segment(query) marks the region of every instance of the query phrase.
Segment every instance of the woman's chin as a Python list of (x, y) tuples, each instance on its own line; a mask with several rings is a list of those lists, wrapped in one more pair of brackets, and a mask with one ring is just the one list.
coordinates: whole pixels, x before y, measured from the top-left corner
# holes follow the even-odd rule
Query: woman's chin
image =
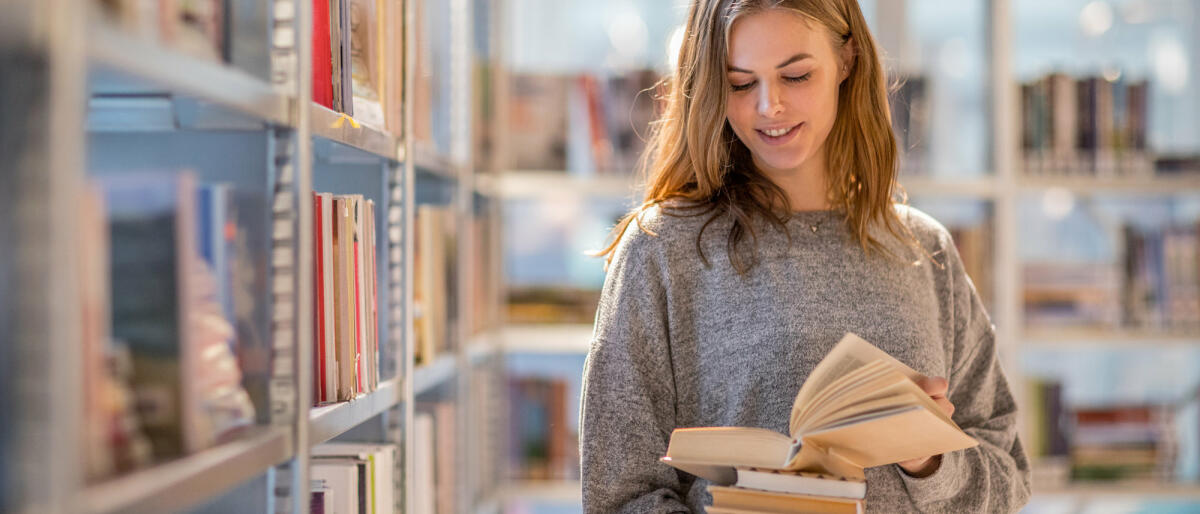
[(760, 167), (766, 167), (763, 171), (768, 172), (774, 171), (777, 172), (784, 172), (799, 169), (804, 162), (803, 156), (795, 155), (784, 155), (762, 156), (760, 154), (756, 160)]

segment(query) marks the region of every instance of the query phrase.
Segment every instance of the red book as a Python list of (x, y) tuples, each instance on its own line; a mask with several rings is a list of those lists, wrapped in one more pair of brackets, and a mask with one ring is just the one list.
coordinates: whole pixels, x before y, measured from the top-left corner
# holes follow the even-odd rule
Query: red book
[(333, 110), (332, 67), (332, 56), (330, 36), (330, 24), (329, 13), (330, 5), (328, 0), (313, 0), (313, 24), (312, 39), (313, 59), (312, 74), (313, 81), (312, 101)]
[(323, 267), (323, 231), (324, 215), (322, 211), (322, 203), (319, 193), (314, 193), (314, 246), (315, 250), (314, 275), (315, 308), (314, 319), (315, 339), (317, 343), (314, 347), (316, 354), (314, 361), (317, 365), (316, 374), (317, 378), (314, 382), (318, 389), (314, 398), (319, 404), (331, 400), (325, 396), (327, 385), (325, 369), (327, 364), (325, 359), (327, 342), (325, 335), (324, 275), (326, 271)]

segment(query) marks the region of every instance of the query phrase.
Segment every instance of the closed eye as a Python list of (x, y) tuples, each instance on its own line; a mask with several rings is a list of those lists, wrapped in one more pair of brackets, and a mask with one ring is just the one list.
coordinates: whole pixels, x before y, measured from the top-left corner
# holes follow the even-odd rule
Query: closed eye
[(736, 92), (745, 91), (753, 87), (756, 83), (756, 81), (752, 81), (744, 84), (731, 84), (731, 89)]
[(790, 82), (799, 83), (806, 81), (811, 77), (811, 72), (810, 72), (798, 77), (784, 77), (784, 79)]

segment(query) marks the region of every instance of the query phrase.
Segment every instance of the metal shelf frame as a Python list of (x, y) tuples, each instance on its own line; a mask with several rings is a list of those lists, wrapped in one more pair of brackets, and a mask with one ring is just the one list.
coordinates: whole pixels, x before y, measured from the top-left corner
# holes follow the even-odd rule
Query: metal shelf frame
[(132, 82), (141, 81), (146, 89), (140, 92), (161, 92), (195, 97), (200, 100), (223, 106), (280, 126), (295, 126), (292, 110), (297, 100), (295, 94), (283, 94), (273, 85), (223, 63), (189, 55), (124, 33), (98, 20), (88, 24), (86, 54), (90, 66), (126, 76)]
[[(178, 512), (226, 497), (238, 487), (264, 475), (275, 487), (267, 493), (296, 514), (307, 512), (311, 447), (337, 438), (392, 410), (380, 441), (400, 446), (396, 491), (408, 502), (425, 491), (411, 491), (413, 405), (419, 392), (459, 381), (454, 400), (465, 421), (469, 356), (465, 344), (428, 367), (414, 369), (412, 351), (414, 194), (417, 172), (458, 186), (454, 210), (464, 228), (476, 193), (470, 162), (473, 9), (469, 0), (454, 0), (451, 10), (452, 155), (442, 155), (413, 141), (416, 2), (402, 1), (405, 51), (402, 135), (357, 123), (312, 102), (312, 3), (295, 0), (260, 0), (270, 19), (270, 81), (226, 63), (205, 59), (123, 31), (99, 17), (89, 0), (0, 1), (8, 16), (0, 22), (0, 48), (7, 57), (5, 75), (19, 85), (31, 85), (18, 116), (5, 118), (0, 142), (27, 153), (0, 165), (15, 201), (0, 207), (0, 229), (13, 229), (20, 262), (0, 261), (4, 277), (19, 277), (20, 301), (2, 304), (4, 320), (21, 319), (0, 346), (0, 362), (14, 354), (32, 363), (1, 382), (14, 387), (18, 415), (11, 425), (6, 421), (0, 489), (0, 511), (49, 513)], [(79, 318), (75, 275), (76, 199), (88, 179), (87, 142), (90, 132), (143, 132), (152, 130), (188, 132), (214, 129), (271, 133), (271, 181), (262, 215), (275, 218), (272, 253), (291, 255), (268, 273), (269, 293), (290, 292), (272, 305), (272, 332), (266, 336), (273, 360), (269, 388), (269, 422), (211, 448), (94, 484), (85, 484), (79, 460), (83, 453), (77, 432), (83, 417)], [(348, 402), (312, 408), (311, 391), (312, 211), (314, 163), (331, 142), (346, 164), (379, 163), (384, 171), (389, 209), (378, 232), (388, 258), (379, 271), (389, 288), (380, 298), (381, 323), (386, 323), (395, 360), (380, 364), (396, 373), (376, 390)], [(460, 229), (459, 248), (469, 252), (472, 236)], [(461, 487), (459, 505), (466, 505), (467, 486)], [(481, 346), (471, 346), (471, 352), (495, 353)], [(466, 438), (466, 422), (458, 435), (461, 446)], [(321, 163), (336, 169), (342, 160)], [(460, 296), (462, 313), (470, 300)], [(497, 311), (499, 298), (488, 300)], [(467, 263), (465, 254), (455, 272)]]
[(176, 512), (218, 496), (236, 485), (267, 472), (276, 466), (292, 458), (291, 431), (283, 428), (270, 428), (248, 437), (105, 482), (84, 490), (79, 504), (88, 514)]

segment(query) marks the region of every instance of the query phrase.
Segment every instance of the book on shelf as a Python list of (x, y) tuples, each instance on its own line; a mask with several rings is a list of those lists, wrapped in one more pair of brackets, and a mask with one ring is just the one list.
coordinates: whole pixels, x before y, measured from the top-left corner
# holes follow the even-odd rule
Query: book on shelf
[(366, 124), (381, 128), (385, 127), (383, 99), (384, 85), (384, 48), (382, 44), (385, 30), (382, 24), (386, 19), (383, 0), (349, 0), (350, 20), (350, 37), (352, 89), (352, 101), (356, 119)]
[(456, 512), (455, 492), (460, 474), (456, 462), (456, 405), (451, 402), (420, 402), (414, 417), (414, 454), (415, 476), (412, 491), (420, 491), (414, 498), (414, 512), (418, 514), (447, 514)]
[(489, 217), (477, 215), (471, 218), (470, 223), (471, 236), (476, 245), (465, 273), (465, 282), (471, 286), (470, 303), (471, 334), (478, 334), (497, 325), (491, 306), (499, 299), (495, 278), (496, 252), (491, 251), (498, 243)]
[(367, 497), (369, 483), (365, 460), (352, 457), (337, 457), (321, 458), (313, 457), (310, 472), (311, 479), (316, 485), (321, 494), (323, 506), (330, 505), (330, 512), (337, 514), (347, 513), (358, 514), (365, 512), (363, 498)]
[(1026, 325), (1033, 327), (1087, 327), (1100, 328), (1117, 326), (1120, 313), (1119, 296), (1120, 284), (1117, 270), (1111, 264), (1102, 262), (1029, 262), (1022, 269)]
[(521, 74), (513, 77), (512, 98), (509, 107), (511, 149), (515, 168), (529, 170), (565, 170), (570, 174), (584, 176), (607, 175), (632, 175), (645, 145), (645, 137), (660, 109), (657, 85), (661, 76), (653, 70), (637, 70), (612, 77), (600, 77), (588, 74), (574, 75), (553, 75)]
[(509, 379), (508, 394), (508, 405), (511, 414), (509, 436), (509, 475), (530, 480), (574, 480), (579, 478), (578, 435), (569, 429), (567, 394), (567, 382), (561, 379), (540, 377), (517, 377)]
[[(973, 447), (979, 443), (960, 429), (915, 382), (921, 375), (854, 334), (847, 334), (811, 373), (796, 395), (789, 421), (789, 435), (766, 429), (749, 427), (713, 427), (681, 428), (673, 431), (663, 462), (708, 480), (715, 485), (732, 485), (738, 481), (737, 466), (819, 473), (856, 480), (864, 480), (863, 469)], [(904, 438), (891, 437), (896, 433), (909, 434)]]
[(1071, 479), (1076, 480), (1115, 480), (1163, 482), (1171, 479), (1174, 474), (1177, 445), (1173, 413), (1168, 405), (1115, 405), (1099, 407), (1077, 408), (1070, 413), (1072, 428), (1069, 438), (1070, 444), (1069, 456)]
[[(327, 443), (313, 447), (312, 453), (314, 464), (327, 464), (331, 466), (349, 466), (352, 462), (356, 474), (365, 479), (364, 485), (345, 490), (355, 492), (354, 499), (356, 510), (347, 512), (386, 513), (394, 512), (396, 507), (395, 494), (395, 464), (397, 459), (396, 446), (391, 444)], [(327, 497), (331, 491), (340, 498), (342, 497), (333, 484), (326, 482), (321, 484)], [(332, 512), (341, 512), (335, 508)]]
[(325, 480), (317, 479), (319, 480), (310, 480), (310, 495), (309, 510), (310, 514), (332, 514), (335, 512), (334, 507), (332, 490)]
[(436, 472), (434, 447), (435, 429), (434, 417), (431, 413), (423, 411), (417, 411), (414, 416), (413, 430), (414, 444), (413, 456), (414, 468), (411, 491), (420, 491), (420, 494), (415, 494), (412, 501), (414, 514), (436, 514), (436, 497), (434, 493), (436, 485)]
[(578, 287), (523, 286), (513, 285), (508, 288), (506, 302), (507, 321), (514, 324), (588, 324), (593, 323), (601, 292), (597, 289)]
[(1027, 395), (1029, 429), (1027, 432), (1029, 436), (1028, 444), (1029, 452), (1034, 458), (1055, 457), (1065, 457), (1069, 452), (1067, 412), (1063, 400), (1063, 385), (1060, 381), (1042, 378), (1030, 378), (1026, 387)]
[(414, 238), (415, 249), (414, 256), (414, 318), (416, 342), (414, 346), (414, 358), (417, 365), (428, 365), (439, 355), (449, 351), (451, 309), (456, 297), (450, 272), (454, 268), (455, 256), (453, 226), (454, 220), (452, 211), (446, 206), (423, 205), (417, 208)]
[(377, 390), (379, 379), (378, 312), (375, 217), (374, 202), (359, 195), (333, 195), (329, 193), (313, 193), (314, 209), (314, 303), (314, 405), (353, 399), (356, 395)]
[(1200, 331), (1200, 221), (1153, 227), (1124, 223), (1116, 235), (1116, 262), (1028, 262), (1023, 268), (1025, 318), (1027, 326), (1102, 329), (1120, 328), (1169, 334), (1195, 335)]
[(1063, 73), (1053, 73), (1021, 85), (1021, 139), (1026, 173), (1033, 175), (1066, 175), (1099, 177), (1148, 176), (1154, 172), (1154, 157), (1147, 144), (1149, 84), (1146, 80), (1132, 81), (1122, 78), (1113, 81), (1097, 76), (1076, 78)]
[(94, 453), (108, 453), (116, 465), (96, 467), (98, 473), (129, 469), (128, 463), (145, 464), (144, 452), (133, 446), (144, 431), (154, 460), (164, 460), (192, 453), (232, 438), (254, 422), (257, 410), (242, 384), (242, 375), (236, 355), (237, 337), (232, 275), (237, 242), (231, 191), (227, 185), (198, 186), (189, 172), (113, 175), (97, 182), (104, 195), (102, 212), (92, 214), (107, 224), (100, 232), (107, 235), (107, 244), (87, 244), (95, 252), (107, 245), (108, 295), (103, 304), (91, 308), (111, 312), (111, 344), (107, 334), (91, 336), (85, 356), (88, 380), (104, 392), (88, 398), (101, 404), (84, 406), (88, 411), (122, 427), (107, 435), (109, 447)]
[(962, 260), (967, 275), (971, 280), (985, 307), (990, 310), (994, 300), (993, 292), (994, 288), (993, 243), (993, 233), (990, 217), (986, 222), (972, 225), (946, 225), (949, 231)]
[(334, 100), (333, 54), (331, 10), (330, 0), (313, 0), (312, 9), (312, 53), (313, 57), (312, 72), (312, 98), (314, 102), (332, 110), (336, 108)]

